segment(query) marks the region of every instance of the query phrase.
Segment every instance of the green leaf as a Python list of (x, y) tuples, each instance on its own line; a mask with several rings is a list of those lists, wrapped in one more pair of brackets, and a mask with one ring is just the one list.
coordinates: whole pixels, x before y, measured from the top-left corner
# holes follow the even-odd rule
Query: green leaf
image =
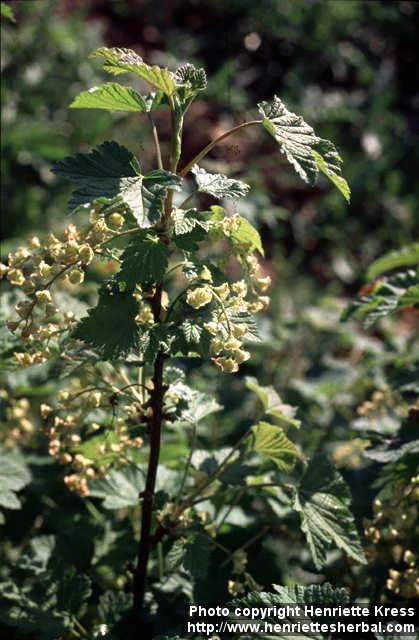
[(31, 482), (31, 475), (26, 465), (19, 461), (10, 458), (10, 456), (0, 455), (0, 506), (9, 509), (17, 510), (21, 508), (21, 503), (16, 493)]
[(273, 387), (261, 387), (255, 378), (247, 377), (246, 380), (246, 386), (257, 394), (263, 406), (266, 415), (270, 415), (277, 419), (281, 426), (291, 425), (297, 428), (301, 427), (301, 422), (295, 418), (295, 416), (297, 409), (290, 405), (283, 403), (280, 397)]
[(298, 456), (298, 452), (295, 446), (285, 435), (281, 428), (266, 422), (262, 421), (252, 427), (253, 436), (250, 442), (249, 446), (252, 451), (256, 451), (274, 462), (281, 471), (288, 472), (292, 469)]
[(18, 565), (20, 569), (33, 572), (35, 574), (43, 573), (47, 568), (48, 563), (55, 548), (56, 544), (56, 535), (43, 535), (41, 536), (36, 536), (30, 540), (29, 544), (30, 548), (27, 554), (23, 555), (18, 561)]
[(90, 579), (85, 575), (78, 573), (73, 566), (64, 573), (58, 583), (57, 596), (57, 608), (77, 617), (85, 607), (92, 592)]
[(181, 381), (170, 385), (170, 395), (178, 398), (186, 403), (187, 407), (182, 412), (180, 420), (192, 424), (197, 423), (209, 415), (222, 409), (223, 407), (213, 398), (208, 394), (192, 389), (182, 382)]
[(197, 226), (207, 232), (210, 230), (211, 222), (205, 219), (201, 212), (199, 212), (195, 209), (184, 210), (182, 209), (173, 209), (171, 216), (171, 220), (173, 224), (174, 235), (183, 235), (191, 232)]
[(181, 325), (181, 330), (188, 344), (189, 343), (199, 343), (203, 330), (201, 326), (196, 322), (191, 319), (185, 319)]
[(9, 5), (2, 1), (0, 5), (0, 10), (1, 16), (6, 18), (15, 23), (16, 22), (12, 8)]
[(200, 192), (206, 193), (216, 198), (238, 198), (246, 196), (250, 188), (250, 186), (239, 180), (227, 178), (225, 175), (210, 173), (196, 165), (191, 168), (191, 171), (194, 175)]
[(315, 566), (319, 571), (326, 563), (326, 557), (327, 551), (334, 547), (341, 549), (354, 559), (363, 564), (366, 562), (350, 507), (351, 498), (348, 487), (339, 473), (322, 455), (316, 455), (310, 462), (298, 487), (295, 492), (294, 501), (294, 508), (300, 513), (302, 529), (308, 542)]
[(368, 458), (380, 463), (395, 462), (403, 458), (408, 455), (414, 455), (419, 454), (419, 439), (416, 439), (396, 448), (391, 448), (383, 447), (371, 449), (364, 451), (364, 455)]
[(81, 92), (73, 101), (70, 105), (70, 108), (76, 108), (105, 109), (111, 111), (140, 112), (144, 113), (147, 112), (147, 105), (143, 97), (138, 92), (131, 88), (121, 85), (118, 83), (109, 82), (98, 87), (94, 87), (86, 91)]
[(138, 505), (140, 502), (139, 493), (144, 489), (145, 483), (145, 478), (143, 470), (138, 467), (132, 465), (120, 470), (112, 470), (103, 478), (91, 481), (89, 484), (90, 494), (93, 497), (102, 498), (104, 508), (112, 510)]
[(320, 169), (335, 185), (348, 202), (350, 198), (350, 190), (348, 184), (341, 175), (341, 166), (342, 161), (334, 145), (330, 141), (319, 138), (314, 132), (313, 128), (304, 121), (302, 117), (290, 112), (278, 97), (274, 96), (272, 103), (263, 102), (258, 105), (259, 111), (263, 117), (262, 123), (266, 130), (273, 136), (280, 146), (280, 150), (302, 179), (313, 186), (317, 179)]
[(71, 211), (102, 198), (113, 201), (120, 201), (128, 207), (136, 219), (140, 227), (145, 228), (151, 226), (160, 218), (162, 209), (162, 200), (166, 195), (169, 188), (178, 190), (181, 179), (170, 172), (157, 170), (142, 176), (140, 165), (134, 155), (125, 148), (112, 141), (107, 141), (95, 148), (88, 154), (78, 154), (67, 158), (55, 164), (53, 172), (60, 176), (78, 184), (71, 197), (69, 207)]
[(162, 201), (166, 196), (169, 189), (179, 191), (182, 179), (169, 171), (159, 170), (155, 170), (145, 174), (144, 179), (142, 193), (142, 201), (138, 206), (138, 212), (135, 216), (140, 227), (144, 228), (150, 226), (159, 220), (162, 212)]
[(137, 283), (148, 284), (161, 283), (165, 274), (168, 263), (168, 246), (156, 236), (150, 234), (140, 233), (134, 237), (126, 248), (121, 256), (121, 268), (116, 276), (117, 280), (126, 282), (128, 288), (132, 290)]
[(182, 562), (185, 569), (189, 571), (195, 580), (204, 580), (208, 574), (209, 560), (210, 556), (209, 543), (207, 539), (199, 533), (195, 533), (187, 542), (185, 545), (185, 553)]
[(249, 253), (256, 250), (264, 257), (264, 251), (260, 235), (258, 231), (248, 220), (241, 216), (239, 216), (239, 224), (238, 228), (231, 231), (230, 238), (234, 244), (244, 245)]
[(139, 329), (135, 320), (138, 310), (138, 304), (130, 291), (120, 291), (116, 283), (112, 281), (105, 284), (101, 289), (97, 306), (88, 310), (88, 315), (80, 320), (72, 334), (74, 338), (80, 339), (98, 351), (104, 360), (113, 360), (127, 355), (131, 350), (137, 346), (139, 338)]
[(344, 321), (351, 317), (363, 320), (363, 324), (367, 328), (379, 319), (394, 313), (408, 307), (419, 307), (419, 271), (407, 270), (409, 271), (397, 273), (385, 280), (379, 280), (371, 286), (371, 292), (358, 298), (347, 307), (341, 316), (341, 320)]
[(173, 75), (168, 69), (155, 66), (150, 66), (145, 63), (142, 58), (131, 49), (121, 48), (112, 48), (102, 47), (91, 53), (91, 57), (99, 57), (104, 59), (103, 69), (110, 73), (117, 75), (128, 72), (132, 72), (145, 80), (168, 96), (172, 95), (176, 89), (176, 83)]
[[(322, 585), (312, 585), (304, 586), (296, 585), (285, 587), (273, 584), (273, 587), (277, 593), (259, 592), (251, 592), (242, 598), (234, 600), (232, 604), (246, 606), (267, 608), (272, 607), (271, 611), (275, 611), (274, 607), (282, 609), (287, 605), (315, 605), (322, 606), (345, 605), (349, 603), (349, 595), (345, 589), (332, 587), (328, 582)], [(275, 633), (275, 636), (263, 634), (251, 636), (257, 638), (273, 638), (281, 640), (321, 640), (327, 638), (321, 634), (308, 631), (295, 634), (286, 631)], [(281, 619), (281, 623), (294, 623), (299, 622), (308, 624), (311, 620), (304, 613), (300, 616), (291, 616), (287, 618)], [(278, 622), (278, 618), (268, 610), (266, 620), (273, 625)]]
[(372, 280), (384, 273), (393, 269), (403, 267), (414, 266), (419, 265), (419, 243), (414, 243), (396, 251), (392, 251), (374, 261), (370, 266), (365, 277), (369, 280)]

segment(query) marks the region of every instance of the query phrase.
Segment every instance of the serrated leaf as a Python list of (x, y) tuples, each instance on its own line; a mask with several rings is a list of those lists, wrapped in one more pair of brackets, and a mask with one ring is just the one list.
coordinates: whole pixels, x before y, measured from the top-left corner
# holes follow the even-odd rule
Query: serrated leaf
[(87, 154), (78, 154), (68, 157), (54, 165), (53, 172), (60, 176), (78, 184), (71, 197), (69, 204), (70, 211), (74, 211), (80, 207), (102, 199), (105, 205), (107, 201), (123, 203), (128, 206), (141, 228), (149, 227), (160, 218), (162, 209), (162, 200), (167, 194), (168, 189), (178, 189), (181, 181), (179, 177), (167, 171), (157, 170), (142, 176), (140, 165), (134, 155), (125, 148), (112, 141), (106, 141)]
[(64, 611), (69, 614), (77, 617), (82, 610), (86, 605), (89, 598), (92, 592), (90, 579), (85, 575), (78, 573), (74, 567), (70, 567), (62, 576), (58, 583), (57, 596), (57, 608)]
[(168, 262), (168, 246), (156, 236), (150, 234), (140, 233), (134, 237), (121, 255), (121, 267), (116, 276), (117, 280), (126, 282), (127, 287), (132, 290), (137, 283), (148, 284), (161, 283), (167, 268)]
[(320, 170), (332, 181), (348, 202), (350, 198), (350, 190), (346, 181), (341, 175), (341, 165), (342, 161), (334, 145), (330, 141), (319, 138), (314, 132), (313, 128), (304, 121), (302, 117), (290, 112), (278, 97), (274, 96), (272, 103), (263, 102), (258, 105), (259, 111), (263, 117), (262, 123), (266, 130), (273, 136), (280, 146), (280, 150), (302, 179), (312, 185), (316, 182)]
[(207, 539), (199, 533), (195, 533), (185, 544), (185, 552), (182, 559), (182, 563), (185, 569), (189, 571), (195, 580), (202, 580), (206, 578), (208, 572), (210, 552), (209, 549), (209, 543)]
[(189, 343), (199, 343), (203, 329), (200, 325), (194, 322), (190, 319), (186, 319), (181, 325), (181, 330), (188, 344)]
[(144, 489), (145, 483), (145, 475), (142, 469), (133, 465), (120, 470), (113, 469), (103, 478), (94, 480), (89, 483), (90, 495), (93, 497), (102, 498), (104, 508), (112, 510), (140, 504), (139, 492)]
[[(273, 613), (275, 608), (282, 609), (287, 605), (344, 605), (349, 603), (349, 596), (345, 589), (332, 587), (328, 582), (323, 585), (313, 585), (305, 586), (295, 585), (287, 587), (272, 585), (277, 593), (259, 592), (251, 592), (242, 598), (233, 600), (233, 604), (238, 605), (264, 608), (268, 614), (265, 618), (269, 623), (274, 624), (279, 620), (274, 613), (270, 614), (269, 607)], [(275, 638), (281, 640), (324, 640), (325, 636), (310, 630), (298, 633), (291, 633), (285, 630), (272, 635), (268, 634), (252, 635), (252, 638)], [(299, 621), (307, 624), (306, 630), (311, 619), (304, 615), (304, 609), (301, 607), (301, 616), (293, 615), (288, 618), (281, 619), (281, 623), (295, 623)]]
[(367, 328), (373, 324), (379, 319), (394, 313), (408, 307), (419, 307), (419, 277), (418, 272), (411, 270), (405, 272), (397, 273), (385, 280), (380, 280), (371, 285), (371, 292), (366, 295), (363, 295), (349, 305), (340, 317), (343, 322), (352, 317), (363, 320), (363, 324)]
[(260, 235), (258, 231), (248, 220), (241, 216), (239, 216), (239, 224), (238, 228), (231, 231), (230, 236), (233, 244), (238, 243), (241, 245), (245, 245), (248, 252), (252, 252), (256, 250), (264, 257), (264, 251)]
[(368, 458), (377, 462), (382, 463), (395, 462), (409, 455), (419, 454), (419, 439), (408, 442), (398, 448), (378, 447), (364, 451), (364, 455)]
[(366, 276), (367, 280), (372, 280), (384, 273), (391, 270), (402, 267), (406, 267), (419, 265), (419, 243), (414, 243), (396, 251), (392, 251), (382, 256), (373, 262), (369, 267)]
[(227, 176), (220, 174), (216, 174), (210, 173), (196, 165), (191, 168), (191, 171), (194, 175), (200, 192), (206, 193), (216, 198), (238, 198), (246, 196), (250, 188), (250, 186), (239, 180), (227, 178)]
[(326, 554), (331, 548), (336, 547), (344, 551), (351, 557), (362, 564), (366, 562), (353, 517), (350, 508), (351, 498), (348, 487), (339, 472), (321, 455), (316, 455), (310, 462), (294, 495), (294, 508), (300, 513), (301, 521), (301, 527), (306, 537), (316, 567), (319, 571), (326, 564)]
[(28, 552), (22, 556), (18, 562), (18, 566), (23, 570), (29, 571), (35, 574), (43, 573), (47, 568), (48, 563), (56, 545), (56, 535), (44, 535), (42, 536), (36, 536), (30, 540), (30, 547)]
[(211, 225), (210, 221), (206, 220), (202, 214), (195, 209), (184, 210), (182, 209), (174, 209), (172, 212), (171, 217), (173, 225), (174, 235), (183, 235), (189, 233), (197, 226), (205, 231), (209, 231)]
[(86, 91), (81, 92), (68, 107), (75, 109), (87, 108), (92, 109), (105, 109), (111, 111), (138, 112), (147, 113), (147, 106), (143, 96), (130, 87), (124, 86), (118, 83), (109, 82), (97, 87), (93, 87)]
[(270, 415), (277, 419), (282, 426), (292, 425), (297, 428), (301, 427), (301, 422), (295, 418), (295, 416), (297, 409), (290, 405), (283, 403), (280, 397), (272, 386), (266, 387), (260, 386), (256, 378), (246, 377), (246, 386), (257, 394), (263, 406), (266, 415)]
[(193, 389), (192, 389), (181, 381), (170, 385), (170, 394), (186, 402), (187, 406), (182, 412), (180, 420), (193, 424), (197, 423), (209, 415), (222, 409), (223, 407), (213, 398), (209, 395)]
[(295, 446), (285, 435), (281, 428), (266, 422), (262, 421), (252, 427), (252, 432), (253, 436), (250, 441), (249, 446), (250, 450), (255, 451), (273, 461), (281, 471), (288, 472), (292, 469), (298, 456), (298, 452)]
[(81, 319), (74, 329), (72, 336), (83, 341), (98, 351), (104, 360), (111, 360), (125, 356), (138, 345), (139, 335), (139, 329), (135, 320), (138, 310), (138, 304), (134, 298), (131, 291), (120, 291), (116, 283), (112, 282), (104, 285), (101, 289), (97, 306), (88, 310), (88, 315)]
[(145, 80), (168, 96), (170, 96), (176, 91), (176, 83), (173, 75), (168, 69), (146, 64), (140, 56), (131, 49), (121, 48), (112, 48), (102, 47), (91, 53), (91, 57), (99, 57), (104, 59), (103, 69), (115, 75), (117, 75), (128, 72), (132, 72)]
[(180, 177), (168, 171), (160, 170), (155, 170), (145, 174), (144, 179), (142, 193), (142, 200), (138, 207), (138, 212), (135, 216), (140, 227), (144, 228), (150, 226), (159, 220), (162, 212), (162, 201), (167, 195), (168, 189), (178, 191), (182, 181)]
[(11, 459), (5, 455), (0, 455), (0, 506), (9, 509), (17, 510), (21, 508), (21, 503), (16, 493), (30, 483), (31, 479), (31, 475), (25, 464), (19, 461)]

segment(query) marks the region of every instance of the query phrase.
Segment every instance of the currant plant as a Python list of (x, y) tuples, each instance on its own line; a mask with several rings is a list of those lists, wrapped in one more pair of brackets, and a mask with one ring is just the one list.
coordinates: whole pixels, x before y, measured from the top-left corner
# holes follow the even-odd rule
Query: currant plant
[[(198, 510), (196, 504), (219, 493), (231, 510), (238, 498), (227, 491), (238, 483), (241, 491), (256, 492), (285, 512), (297, 511), (316, 567), (325, 565), (327, 552), (335, 546), (359, 562), (365, 562), (350, 507), (349, 490), (339, 473), (320, 452), (308, 461), (287, 433), (300, 427), (295, 408), (283, 403), (275, 390), (249, 378), (247, 384), (260, 403), (259, 417), (232, 448), (213, 452), (199, 449), (199, 422), (222, 408), (215, 399), (187, 385), (184, 373), (177, 364), (187, 358), (211, 360), (222, 374), (234, 374), (251, 356), (251, 343), (258, 340), (256, 314), (268, 308), (270, 279), (258, 263), (264, 251), (258, 231), (240, 213), (231, 213), (227, 200), (244, 198), (251, 187), (243, 181), (207, 171), (200, 163), (220, 141), (247, 127), (261, 127), (276, 140), (280, 152), (303, 180), (312, 186), (322, 172), (349, 202), (350, 190), (341, 173), (341, 158), (332, 143), (317, 136), (302, 118), (289, 111), (278, 97), (258, 105), (260, 118), (237, 125), (216, 138), (191, 160), (181, 161), (183, 121), (193, 100), (207, 87), (205, 71), (185, 63), (175, 71), (148, 65), (132, 50), (100, 48), (91, 55), (104, 60), (104, 70), (114, 75), (133, 73), (154, 88), (147, 96), (113, 81), (79, 94), (69, 107), (138, 113), (148, 117), (155, 149), (156, 167), (147, 171), (135, 154), (114, 141), (106, 141), (88, 153), (79, 153), (55, 164), (55, 175), (75, 183), (69, 205), (71, 215), (82, 222), (68, 224), (62, 237), (55, 231), (41, 241), (37, 236), (11, 254), (0, 270), (18, 290), (17, 317), (8, 326), (21, 340), (14, 358), (23, 366), (59, 359), (69, 380), (51, 405), (40, 405), (51, 454), (66, 467), (65, 484), (81, 496), (104, 498), (104, 508), (142, 508), (136, 565), (132, 567), (133, 619), (143, 619), (150, 554), (157, 549), (159, 575), (181, 568), (202, 580), (221, 523), (216, 524), (208, 513)], [(172, 469), (158, 465), (167, 434), (177, 430), (189, 438), (189, 453), (178, 476)], [(82, 315), (60, 303), (61, 290), (82, 285), (88, 269), (92, 277), (85, 283), (87, 296), (93, 282), (99, 282), (96, 305)], [(225, 561), (233, 563), (229, 591), (234, 596), (259, 587), (247, 570), (246, 548), (241, 548)], [(158, 108), (170, 111), (171, 138), (169, 154), (163, 153), (153, 114)], [(197, 207), (201, 193), (221, 202), (201, 211)], [(162, 563), (162, 548), (168, 556)]]

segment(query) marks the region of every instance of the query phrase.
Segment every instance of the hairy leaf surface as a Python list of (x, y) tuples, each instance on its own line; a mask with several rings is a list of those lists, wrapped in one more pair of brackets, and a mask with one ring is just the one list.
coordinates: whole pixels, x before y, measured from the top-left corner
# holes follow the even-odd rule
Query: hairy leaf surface
[(290, 112), (278, 97), (274, 96), (272, 103), (263, 102), (258, 105), (259, 111), (263, 117), (262, 123), (266, 130), (273, 136), (280, 146), (281, 151), (302, 179), (312, 185), (316, 182), (320, 169), (335, 185), (348, 202), (350, 198), (350, 190), (346, 181), (341, 175), (341, 165), (342, 161), (334, 145), (330, 141), (319, 138), (315, 133), (312, 127), (305, 122), (302, 117)]
[(287, 472), (292, 469), (298, 456), (298, 452), (295, 446), (285, 435), (281, 427), (262, 421), (252, 427), (253, 436), (250, 445), (251, 450), (256, 451), (274, 462), (281, 471)]
[(101, 109), (105, 109), (111, 111), (138, 112), (147, 112), (147, 103), (142, 96), (132, 88), (124, 86), (118, 83), (109, 82), (82, 92), (76, 97), (70, 105), (70, 108), (76, 109), (80, 108)]
[(320, 569), (325, 566), (327, 553), (332, 547), (337, 547), (359, 562), (366, 563), (353, 516), (350, 510), (351, 497), (347, 486), (339, 472), (321, 455), (316, 455), (309, 464), (294, 497), (294, 508), (300, 513), (301, 521), (301, 527), (306, 537), (316, 568)]
[(132, 72), (145, 80), (158, 89), (162, 91), (169, 96), (173, 94), (176, 89), (176, 83), (173, 75), (168, 69), (146, 64), (140, 56), (131, 49), (121, 48), (112, 48), (102, 47), (91, 53), (91, 57), (99, 57), (104, 59), (103, 68), (110, 73), (117, 75), (128, 72)]
[(213, 196), (217, 198), (238, 198), (246, 196), (246, 195), (250, 189), (250, 186), (239, 180), (228, 178), (226, 175), (210, 173), (197, 165), (194, 165), (191, 170), (195, 177), (199, 191)]

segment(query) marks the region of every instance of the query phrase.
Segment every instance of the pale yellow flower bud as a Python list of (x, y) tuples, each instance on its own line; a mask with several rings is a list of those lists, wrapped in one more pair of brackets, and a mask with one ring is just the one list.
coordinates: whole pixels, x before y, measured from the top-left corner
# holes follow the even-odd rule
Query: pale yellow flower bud
[(7, 275), (7, 279), (8, 279), (10, 283), (16, 286), (21, 286), (25, 283), (25, 278), (23, 272), (19, 269), (13, 268), (8, 271)]
[(45, 278), (48, 277), (51, 271), (52, 267), (44, 261), (43, 260), (39, 263), (38, 267), (38, 271), (41, 277)]
[(248, 266), (250, 274), (254, 275), (258, 272), (260, 267), (257, 259), (255, 255), (251, 255), (246, 257), (246, 262)]
[(246, 282), (243, 280), (241, 280), (234, 283), (233, 283), (231, 287), (234, 292), (235, 293), (241, 297), (245, 297), (247, 294), (247, 290), (248, 290)]
[(255, 279), (254, 284), (260, 293), (264, 293), (269, 287), (271, 284), (271, 277), (269, 276), (265, 276), (267, 277), (259, 278)]
[(237, 362), (232, 358), (227, 358), (221, 357), (219, 358), (215, 358), (214, 361), (216, 365), (220, 368), (222, 372), (229, 373), (233, 373), (237, 372), (239, 368)]
[(113, 213), (109, 216), (108, 220), (108, 224), (111, 229), (120, 229), (124, 223), (124, 218), (121, 214), (117, 213)]
[(92, 248), (88, 244), (84, 244), (80, 246), (79, 251), (79, 257), (82, 263), (82, 264), (87, 265), (91, 263), (94, 257), (94, 252)]
[(237, 350), (235, 354), (235, 359), (238, 364), (241, 364), (246, 361), (250, 359), (250, 357), (251, 357), (249, 352), (244, 350)]
[(187, 292), (187, 303), (194, 308), (197, 309), (207, 305), (211, 302), (213, 295), (211, 289), (205, 285), (206, 286), (196, 288)]
[(218, 332), (218, 325), (216, 322), (212, 321), (208, 322), (203, 324), (205, 325), (203, 325), (206, 330), (213, 335), (216, 335)]
[(36, 292), (35, 297), (36, 295), (37, 300), (43, 303), (51, 303), (52, 301), (51, 295), (49, 291), (47, 290), (41, 290)]
[(75, 268), (70, 270), (67, 276), (69, 282), (74, 285), (78, 285), (82, 283), (84, 280), (84, 271), (80, 269)]
[(264, 310), (269, 306), (270, 302), (270, 297), (266, 296), (260, 296), (259, 295), (258, 300), (262, 305), (262, 309)]
[(240, 338), (247, 334), (247, 329), (246, 325), (242, 324), (243, 325), (233, 325), (232, 328), (232, 332), (233, 334), (236, 338)]
[(214, 287), (213, 290), (218, 296), (222, 301), (225, 301), (229, 295), (230, 291), (230, 289), (229, 284), (226, 282), (221, 285), (217, 287)]
[(31, 249), (37, 249), (41, 247), (40, 239), (36, 236), (34, 236), (29, 240), (28, 245)]
[(257, 301), (251, 302), (249, 303), (248, 308), (249, 312), (254, 314), (259, 312), (260, 311), (264, 308), (263, 304), (258, 299)]
[(43, 419), (47, 419), (50, 414), (53, 410), (53, 409), (50, 405), (43, 403), (40, 406), (40, 412), (41, 416)]
[(223, 341), (220, 339), (214, 339), (213, 341), (212, 339), (210, 346), (210, 350), (212, 355), (218, 355), (223, 349)]
[(227, 340), (224, 345), (225, 349), (229, 351), (238, 350), (241, 346), (241, 341), (236, 338), (232, 336), (227, 339)]
[(1, 263), (0, 264), (0, 279), (1, 279), (6, 275), (8, 271), (8, 267), (5, 264)]
[(202, 280), (210, 282), (212, 282), (212, 276), (211, 272), (208, 268), (207, 266), (204, 266), (199, 274), (199, 278)]

